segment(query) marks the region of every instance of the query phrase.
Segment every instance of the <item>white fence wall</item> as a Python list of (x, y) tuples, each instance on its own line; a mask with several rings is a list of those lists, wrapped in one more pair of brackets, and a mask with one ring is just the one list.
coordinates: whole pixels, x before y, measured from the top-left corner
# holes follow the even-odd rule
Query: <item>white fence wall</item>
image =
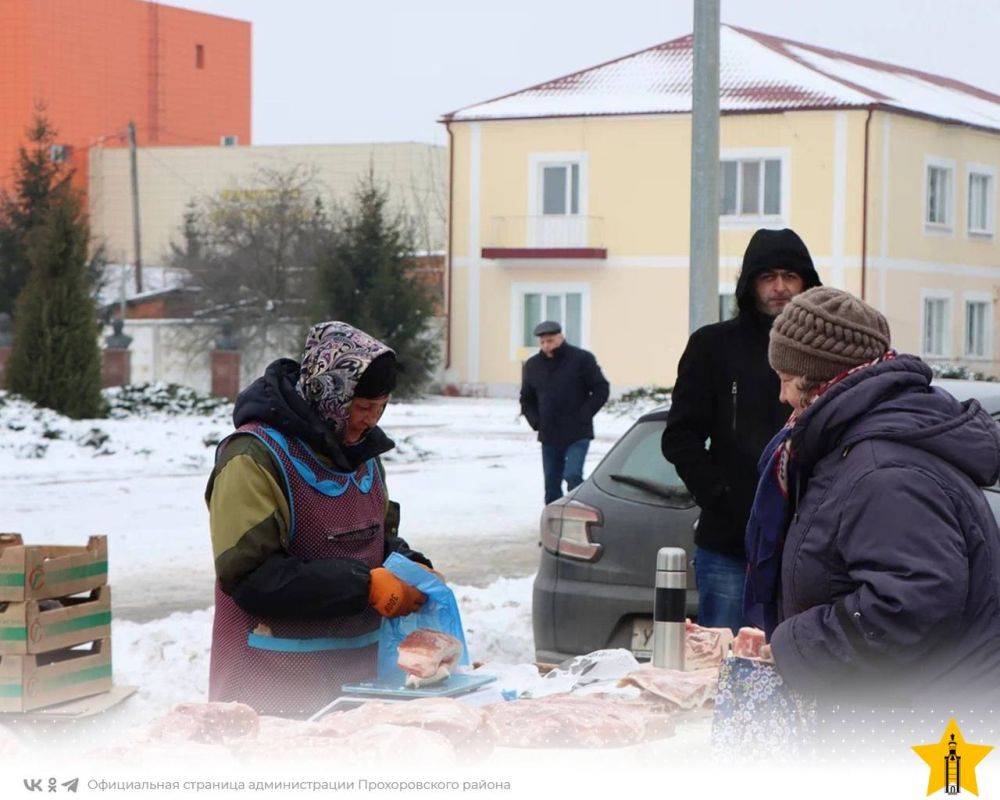
[[(178, 319), (127, 319), (123, 332), (134, 339), (131, 344), (131, 383), (157, 382), (182, 384), (205, 394), (211, 391), (210, 352), (213, 338), (218, 332), (218, 326)], [(294, 325), (278, 332), (275, 337), (289, 343), (284, 346), (275, 342), (245, 347), (241, 348), (241, 390), (261, 375), (268, 364), (277, 358), (288, 357), (299, 359), (301, 352), (302, 331)], [(442, 345), (445, 330), (443, 320), (435, 320), (429, 340)], [(443, 358), (431, 380), (440, 385), (443, 381)], [(112, 332), (109, 326), (102, 331), (101, 342)], [(207, 343), (198, 347), (197, 342)]]

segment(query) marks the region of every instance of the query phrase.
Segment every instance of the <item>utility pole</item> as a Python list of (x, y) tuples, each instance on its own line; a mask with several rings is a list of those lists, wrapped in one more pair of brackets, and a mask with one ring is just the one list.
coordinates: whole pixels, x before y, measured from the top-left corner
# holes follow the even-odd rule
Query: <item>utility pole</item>
[(133, 221), (134, 255), (135, 283), (136, 293), (142, 293), (142, 267), (140, 221), (137, 161), (136, 131), (134, 122), (130, 121), (128, 125), (128, 132), (130, 155), (130, 166), (131, 188)]
[(693, 69), (689, 284), (689, 332), (718, 320), (719, 127), (720, 0), (694, 0)]

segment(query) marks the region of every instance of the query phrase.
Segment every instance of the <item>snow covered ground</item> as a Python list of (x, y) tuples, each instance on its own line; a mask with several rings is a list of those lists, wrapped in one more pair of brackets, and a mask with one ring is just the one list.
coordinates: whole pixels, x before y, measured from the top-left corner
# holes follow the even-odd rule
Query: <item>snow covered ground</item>
[[(217, 440), (231, 430), (228, 405), (206, 415), (157, 413), (124, 415), (121, 419), (72, 421), (0, 393), (0, 530), (22, 533), (28, 543), (83, 544), (90, 533), (108, 534), (115, 615), (113, 637), (116, 683), (140, 685), (140, 694), (126, 703), (125, 719), (146, 719), (176, 702), (206, 697), (213, 577), (204, 489)], [(539, 445), (512, 400), (438, 398), (390, 405), (382, 425), (399, 446), (385, 459), (391, 495), (402, 504), (402, 535), (431, 558), (457, 591), (473, 659), (520, 663), (533, 660), (530, 605), (532, 579), (538, 560), (537, 527), (543, 492)], [(587, 459), (589, 470), (630, 425), (632, 417), (601, 414), (596, 421), (598, 436)]]
[[(5, 499), (0, 529), (22, 533), (30, 543), (84, 543), (90, 533), (109, 535), (110, 569), (118, 619), (148, 620), (173, 611), (201, 609), (212, 603), (212, 563), (203, 493), (217, 441), (230, 430), (229, 406), (207, 416), (154, 414), (115, 420), (73, 421), (9, 398), (0, 407), (0, 493)], [(537, 561), (537, 523), (543, 495), (539, 445), (511, 400), (439, 398), (422, 402), (391, 405), (382, 424), (399, 445), (386, 459), (390, 493), (402, 506), (402, 533), (412, 546), (426, 553), (451, 580), (481, 587), (498, 578), (532, 575)], [(604, 414), (598, 420), (599, 437), (587, 462), (592, 466), (628, 425), (628, 419)]]

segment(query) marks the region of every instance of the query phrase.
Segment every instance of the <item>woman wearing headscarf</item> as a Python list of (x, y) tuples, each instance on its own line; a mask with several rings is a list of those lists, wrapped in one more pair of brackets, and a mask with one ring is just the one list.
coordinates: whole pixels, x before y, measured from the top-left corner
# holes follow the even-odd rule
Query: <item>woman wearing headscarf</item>
[(421, 605), (425, 596), (380, 566), (390, 552), (397, 552), (430, 569), (432, 563), (398, 537), (399, 506), (389, 501), (380, 457), (395, 445), (377, 425), (396, 383), (397, 364), (394, 352), (381, 342), (341, 321), (316, 324), (308, 334), (301, 363), (286, 358), (271, 363), (261, 377), (238, 396), (234, 410), (235, 432), (220, 443), (206, 491), (217, 579), (211, 662), (209, 700), (240, 701), (266, 713), (296, 716), (312, 714), (340, 693), (341, 685), (375, 677), (378, 632), (381, 618), (409, 614)]
[(882, 314), (853, 295), (831, 288), (814, 288), (794, 298), (778, 316), (771, 331), (769, 361), (781, 380), (781, 398), (795, 409), (786, 427), (772, 441), (761, 458), (761, 478), (747, 532), (749, 567), (744, 610), (752, 623), (766, 632), (777, 669), (790, 687), (810, 693), (905, 704), (997, 692), (1000, 673), (1000, 532), (981, 488), (995, 483), (1000, 473), (1000, 428), (974, 399), (963, 403), (931, 384), (932, 371), (920, 358), (895, 354), (890, 348), (890, 329)]

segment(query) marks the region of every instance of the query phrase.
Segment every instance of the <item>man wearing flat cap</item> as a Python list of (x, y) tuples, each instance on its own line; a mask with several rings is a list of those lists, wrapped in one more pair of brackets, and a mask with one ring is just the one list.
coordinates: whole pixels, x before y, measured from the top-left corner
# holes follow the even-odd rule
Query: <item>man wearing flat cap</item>
[(532, 331), (539, 340), (540, 352), (528, 359), (523, 366), (520, 396), (521, 411), (541, 442), (546, 505), (563, 496), (562, 485), (565, 480), (569, 492), (583, 482), (583, 466), (590, 442), (594, 437), (592, 418), (607, 401), (610, 388), (593, 354), (567, 343), (558, 321), (543, 321)]

